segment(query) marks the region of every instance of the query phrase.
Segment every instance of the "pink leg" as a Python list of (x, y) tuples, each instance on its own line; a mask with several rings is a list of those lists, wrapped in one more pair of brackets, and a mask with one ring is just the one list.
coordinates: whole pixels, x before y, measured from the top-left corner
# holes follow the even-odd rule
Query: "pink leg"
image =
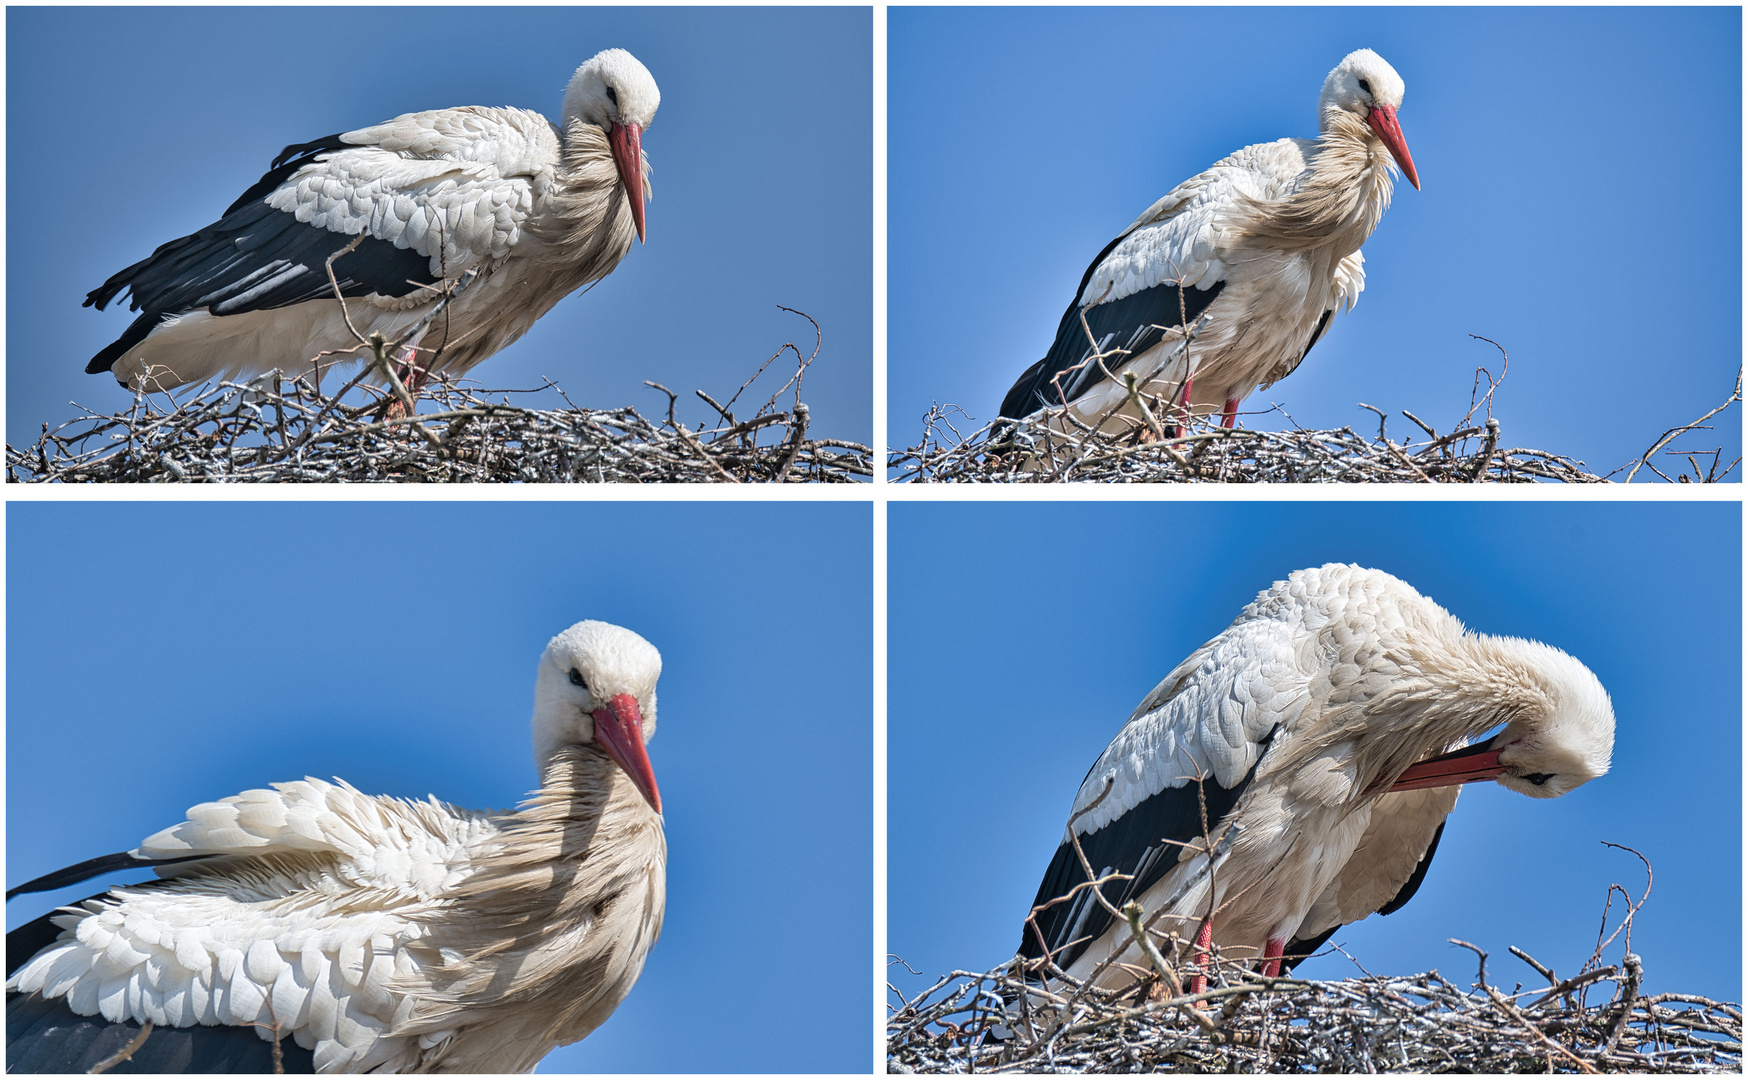
[(1222, 417), (1222, 426), (1228, 429), (1234, 428), (1237, 410), (1240, 403), (1240, 398), (1230, 398), (1226, 400)]
[(1203, 971), (1191, 977), (1191, 994), (1203, 994), (1207, 988), (1207, 979), (1205, 971), (1209, 963), (1212, 940), (1212, 929), (1211, 920), (1204, 920), (1199, 928), (1196, 941), (1195, 964)]
[(1279, 977), (1285, 943), (1285, 939), (1270, 937), (1265, 945), (1264, 962), (1260, 973), (1266, 977)]

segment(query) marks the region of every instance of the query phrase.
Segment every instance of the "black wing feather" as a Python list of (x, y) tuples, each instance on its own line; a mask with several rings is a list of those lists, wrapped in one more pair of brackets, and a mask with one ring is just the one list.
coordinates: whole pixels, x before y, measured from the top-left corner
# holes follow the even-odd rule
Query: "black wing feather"
[[(12, 1073), (84, 1073), (125, 1047), (140, 1031), (141, 1025), (131, 1021), (111, 1023), (100, 1016), (82, 1017), (73, 1013), (61, 998), (46, 999), (37, 994), (7, 993), (7, 1072)], [(274, 1073), (273, 1047), (248, 1026), (197, 1026), (185, 1028), (156, 1027), (130, 1057), (105, 1071), (113, 1073)], [(284, 1073), (314, 1073), (313, 1053), (286, 1036), (279, 1041)]]
[[(1232, 788), (1224, 788), (1211, 779), (1202, 784), (1192, 782), (1158, 791), (1100, 829), (1081, 837), (1081, 849), (1099, 877), (1111, 872), (1130, 874), (1132, 879), (1103, 887), (1104, 894), (1116, 908), (1141, 895), (1176, 865), (1184, 846), (1204, 835), (1202, 799), (1206, 799), (1206, 819), (1210, 829), (1217, 829), (1241, 798), (1255, 774), (1255, 764)], [(1041, 958), (1047, 948), (1059, 967), (1068, 967), (1113, 923), (1109, 913), (1085, 890), (1071, 902), (1056, 904), (1037, 913), (1036, 920), (1042, 941), (1030, 925), (1024, 926), (1019, 954), (1026, 959)], [(1057, 849), (1034, 901), (1034, 909), (1065, 895), (1088, 880), (1073, 846), (1066, 842)], [(1271, 730), (1257, 757), (1259, 765), (1273, 737)]]
[(162, 859), (144, 859), (127, 852), (119, 852), (94, 858), (47, 874), (10, 889), (6, 893), (7, 901), (20, 894), (52, 890), (85, 881), (97, 876), (119, 870), (144, 869), (213, 857), (211, 854), (198, 854)]
[(1378, 909), (1378, 913), (1386, 916), (1400, 909), (1416, 894), (1426, 876), (1447, 822), (1441, 820), (1425, 853), (1409, 878), (1390, 901)]
[(1335, 309), (1327, 309), (1321, 316), (1305, 349), (1301, 354), (1298, 363), (1302, 363), (1304, 359), (1312, 348), (1319, 342), (1326, 331)]
[[(264, 200), (285, 181), (322, 154), (345, 148), (338, 135), (285, 148), (265, 175), (231, 205), (219, 222), (159, 247), (151, 256), (118, 272), (87, 296), (84, 305), (100, 309), (129, 291), (129, 309), (144, 312), (118, 340), (97, 354), (86, 367), (89, 374), (104, 371), (166, 320), (198, 309), (222, 316), (284, 307), (333, 296), (325, 261), (354, 242), (355, 237), (297, 221), (294, 214), (275, 210)], [(437, 282), (427, 257), (379, 238), (364, 236), (357, 247), (335, 261), (334, 273), (342, 295), (400, 297)]]
[[(1192, 324), (1220, 293), (1226, 282), (1220, 281), (1205, 289), (1164, 282), (1120, 299), (1093, 304), (1086, 312), (1087, 323), (1102, 352), (1123, 348), (1131, 357), (1158, 343), (1167, 328)], [(1060, 322), (1055, 340), (1044, 358), (1027, 369), (1004, 397), (1000, 411), (1001, 417), (1020, 418), (1042, 407), (1060, 405), (1078, 398), (1104, 375), (1093, 366), (1084, 367), (1061, 380), (1061, 393), (1054, 384), (1059, 376), (1082, 363), (1092, 351), (1080, 319), (1080, 299), (1098, 266), (1127, 234), (1110, 241), (1089, 266)]]

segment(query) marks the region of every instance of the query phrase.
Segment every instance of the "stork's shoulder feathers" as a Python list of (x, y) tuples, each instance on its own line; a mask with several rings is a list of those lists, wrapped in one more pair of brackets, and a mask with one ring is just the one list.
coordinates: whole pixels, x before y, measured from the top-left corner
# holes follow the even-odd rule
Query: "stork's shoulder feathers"
[[(1282, 621), (1264, 619), (1238, 622), (1187, 657), (1144, 700), (1092, 768), (1077, 795), (1074, 810), (1077, 814), (1098, 800), (1097, 807), (1076, 822), (1076, 832), (1094, 832), (1153, 794), (1210, 777), (1222, 788), (1233, 789), (1259, 761), (1277, 727), (1292, 727), (1309, 699), (1310, 672), (1305, 665), (1304, 631)], [(1109, 782), (1110, 794), (1098, 801)]]
[[(265, 856), (286, 853), (319, 853), (332, 859), (347, 878), (360, 884), (410, 885), (426, 897), (453, 885), (483, 844), (499, 832), (495, 814), (461, 809), (432, 798), (420, 801), (366, 795), (345, 782), (307, 778), (192, 806), (185, 821), (148, 837), (133, 854), (145, 859), (166, 859), (195, 854)], [(161, 877), (201, 871), (201, 862), (160, 868)]]
[(383, 123), (341, 135), (344, 142), (416, 158), (477, 162), (490, 165), (503, 175), (529, 175), (540, 170), (550, 171), (555, 165), (560, 142), (551, 122), (539, 113), (524, 109), (471, 106), (403, 114)]
[(547, 120), (524, 110), (469, 107), (404, 115), (382, 124), (340, 135), (347, 147), (320, 155), (273, 190), (265, 200), (272, 209), (293, 214), (298, 222), (348, 236), (364, 234), (427, 257), (434, 278), (453, 280), (483, 262), (503, 260), (517, 244), (537, 202), (552, 185), (560, 160), (559, 140)]
[[(1353, 713), (1401, 683), (1401, 644), (1416, 633), (1447, 641), (1462, 638), (1463, 628), (1456, 619), (1392, 575), (1355, 566), (1332, 564), (1296, 572), (1256, 598), (1229, 627), (1178, 664), (1143, 701), (1091, 770), (1076, 797), (1075, 812), (1099, 804), (1076, 823), (1077, 832), (1093, 832), (1152, 794), (1210, 775), (1222, 788), (1232, 788), (1260, 761), (1274, 731), (1294, 732), (1301, 721), (1322, 725), (1321, 738), (1360, 737), (1365, 719)], [(1341, 786), (1350, 788), (1356, 777), (1345, 777)]]
[(1316, 143), (1297, 139), (1285, 139), (1247, 146), (1180, 184), (1150, 207), (1128, 227), (1094, 269), (1078, 302), (1085, 304), (1117, 299), (1167, 281), (1181, 281), (1185, 285), (1208, 290), (1227, 277), (1229, 257), (1256, 206), (1289, 196), (1306, 173), (1306, 156)]

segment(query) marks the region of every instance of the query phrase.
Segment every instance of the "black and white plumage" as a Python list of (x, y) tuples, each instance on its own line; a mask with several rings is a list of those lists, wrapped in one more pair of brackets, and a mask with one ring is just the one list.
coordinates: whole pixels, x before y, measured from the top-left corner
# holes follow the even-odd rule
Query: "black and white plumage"
[(640, 142), (660, 103), (660, 93), (648, 70), (627, 51), (609, 48), (580, 66), (567, 88), (560, 125), (528, 109), (469, 107), (405, 114), (385, 123), (287, 147), (268, 171), (212, 225), (160, 247), (89, 294), (85, 304), (101, 309), (125, 293), (140, 317), (86, 365), (89, 373), (111, 372), (124, 386), (147, 390), (168, 389), (220, 376), (282, 373), (289, 377), (367, 357), (348, 328), (326, 270), (329, 257), (353, 327), (366, 338), (379, 331), (391, 342), (431, 314), (447, 290), (451, 302), (406, 348), (417, 382), (432, 373), (461, 373), (518, 339), (562, 297), (610, 273), (644, 232), (649, 169)]
[(1289, 374), (1327, 330), (1334, 313), (1354, 305), (1365, 282), (1361, 249), (1389, 204), (1392, 168), (1398, 165), (1418, 189), (1418, 178), (1397, 118), (1405, 86), (1393, 68), (1370, 49), (1350, 53), (1326, 78), (1319, 99), (1319, 139), (1288, 139), (1245, 147), (1169, 192), (1101, 250), (1086, 271), (1045, 356), (1022, 374), (1002, 401), (1000, 416), (1016, 418), (1065, 405), (1081, 423), (1115, 433), (1139, 426), (1123, 377), (1133, 373), (1140, 392), (1158, 399), (1154, 411), (1164, 416), (1220, 412), (1229, 427), (1244, 396)]
[(609, 1016), (630, 991), (661, 928), (665, 902), (665, 849), (660, 796), (643, 742), (654, 733), (661, 654), (631, 630), (590, 620), (554, 637), (543, 654), (536, 681), (532, 732), (542, 785), (518, 811), (471, 811), (430, 799), (418, 802), (364, 795), (347, 784), (309, 778), (194, 806), (185, 821), (148, 837), (135, 851), (95, 859), (19, 887), (9, 894), (57, 888), (116, 870), (155, 868), (160, 880), (117, 887), (8, 933), (7, 1065), (12, 1072), (84, 1072), (153, 1023), (155, 1029), (121, 1072), (273, 1071), (274, 1031), (288, 1072), (530, 1071), (551, 1049), (582, 1039)]
[[(1541, 643), (1468, 633), (1457, 619), (1398, 579), (1379, 571), (1334, 564), (1297, 572), (1260, 594), (1233, 624), (1177, 665), (1145, 700), (1092, 767), (1074, 800), (1069, 825), (1095, 875), (1128, 874), (1101, 887), (1114, 907), (1138, 898), (1165, 949), (1174, 933), (1182, 951), (1218, 948), (1227, 959), (1262, 958), (1268, 975), (1316, 948), (1339, 926), (1402, 906), (1420, 885), (1462, 782), (1489, 780), (1535, 798), (1559, 796), (1607, 771), (1613, 740), (1613, 707), (1595, 676), (1573, 657)], [(1127, 928), (1098, 904), (1073, 844), (1065, 837), (1040, 886), (1020, 947), (1022, 958), (1051, 960), (1071, 976), (1117, 987), (1133, 980), (1140, 955)], [(1480, 744), (1460, 746), (1502, 725), (1503, 730)]]

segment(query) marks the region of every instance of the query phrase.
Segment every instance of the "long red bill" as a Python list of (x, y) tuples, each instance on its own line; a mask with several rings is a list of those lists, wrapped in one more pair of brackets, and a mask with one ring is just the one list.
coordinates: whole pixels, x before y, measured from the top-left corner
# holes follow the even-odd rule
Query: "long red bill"
[(1494, 780), (1505, 771), (1499, 760), (1500, 751), (1483, 743), (1467, 747), (1414, 764), (1402, 773), (1388, 790), (1394, 792), (1455, 785), (1472, 782)]
[(607, 707), (593, 711), (595, 741), (622, 769), (656, 812), (661, 813), (661, 801), (653, 770), (645, 749), (640, 709), (634, 697), (621, 693), (610, 700)]
[(1369, 110), (1367, 123), (1383, 142), (1402, 170), (1407, 179), (1416, 189), (1420, 189), (1416, 171), (1397, 118), (1396, 110), (1392, 106), (1378, 105)]
[(635, 124), (613, 124), (608, 133), (611, 147), (617, 170), (629, 200), (636, 229), (640, 242), (645, 240), (646, 230), (641, 151), (641, 128)]

